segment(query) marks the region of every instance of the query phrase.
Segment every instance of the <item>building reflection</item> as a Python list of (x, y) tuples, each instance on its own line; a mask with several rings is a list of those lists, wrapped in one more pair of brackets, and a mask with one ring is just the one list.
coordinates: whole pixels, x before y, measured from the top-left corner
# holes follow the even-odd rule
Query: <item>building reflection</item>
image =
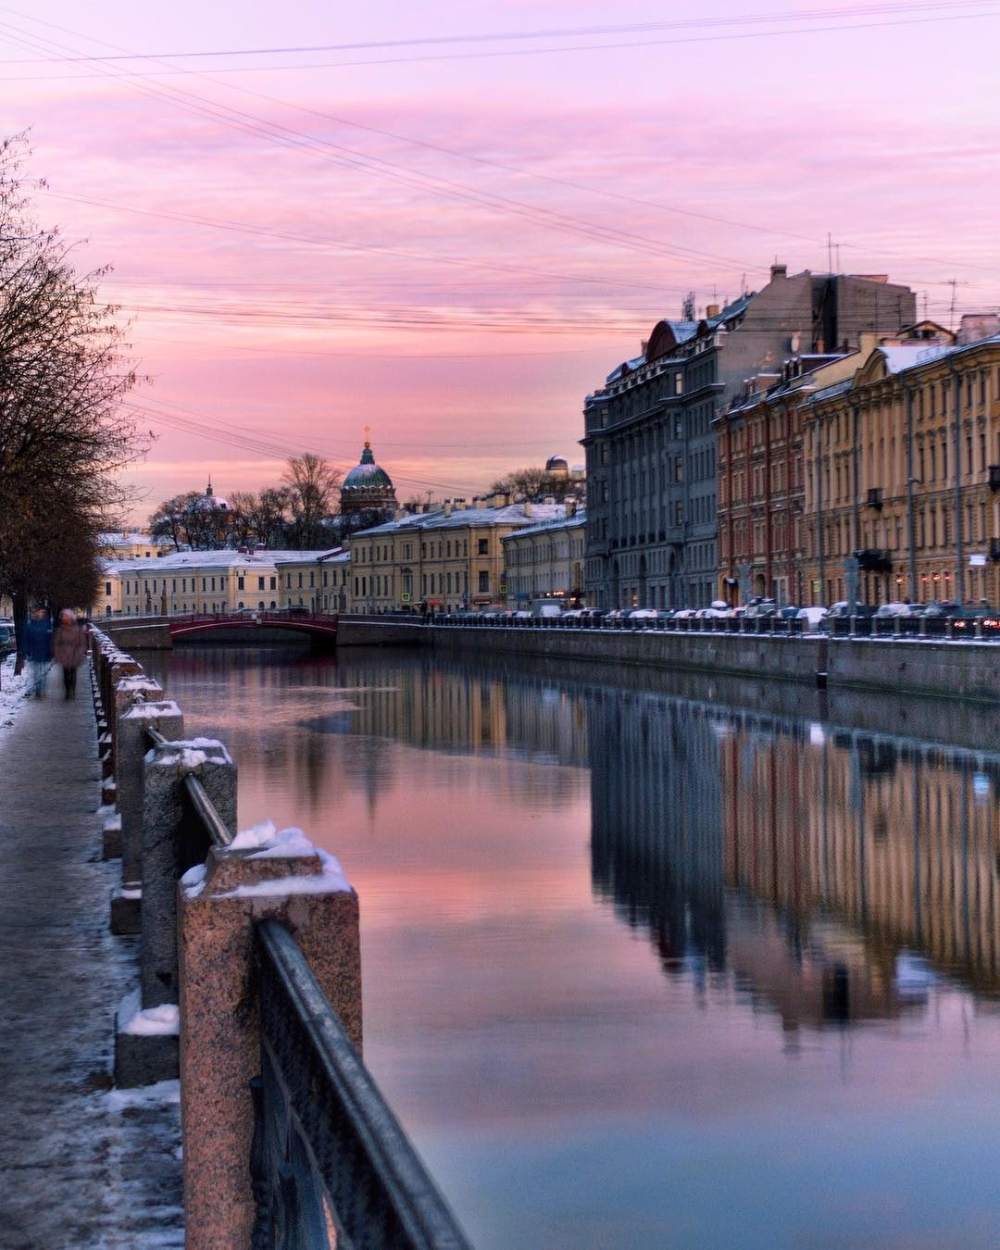
[(751, 724), (737, 725), (721, 759), (726, 802), (726, 881), (803, 920), (823, 908), (863, 932), (870, 962), (887, 976), (898, 964), (901, 951), (920, 952), (947, 974), (957, 974), (981, 992), (995, 996), (1000, 988), (997, 880), (1000, 759), (846, 731), (829, 734), (817, 725), (804, 733), (763, 734)]
[(727, 969), (738, 989), (779, 1015), (786, 1029), (887, 1018), (925, 1002), (937, 976), (959, 977), (985, 996), (998, 995), (998, 806), (1000, 759), (850, 731), (829, 732), (822, 726), (668, 698), (618, 693), (593, 696), (588, 704), (592, 763), (592, 869), (595, 892), (611, 900), (628, 924), (645, 929), (669, 973)]
[(752, 1003), (777, 1014), (788, 1030), (892, 1017), (926, 1001), (935, 976), (959, 977), (987, 999), (1000, 997), (997, 877), (1000, 840), (1000, 757), (864, 730), (831, 729), (825, 722), (797, 719), (789, 709), (760, 713), (615, 683), (614, 674), (563, 679), (552, 666), (439, 662), (424, 655), (361, 651), (313, 660), (299, 652), (269, 652), (267, 662), (235, 648), (202, 648), (174, 652), (163, 680), (185, 709), (190, 730), (223, 737), (259, 785), (284, 794), (296, 820), (322, 826), (341, 810), (345, 796), (361, 794), (373, 819), (395, 782), (409, 774), (399, 746), (429, 753), (425, 768), (438, 770), (445, 791), (449, 769), (487, 761), (491, 798), (504, 801), (513, 820), (526, 808), (558, 809), (579, 796), (581, 769), (590, 769), (592, 887), (631, 927), (647, 934), (668, 975), (731, 981)]

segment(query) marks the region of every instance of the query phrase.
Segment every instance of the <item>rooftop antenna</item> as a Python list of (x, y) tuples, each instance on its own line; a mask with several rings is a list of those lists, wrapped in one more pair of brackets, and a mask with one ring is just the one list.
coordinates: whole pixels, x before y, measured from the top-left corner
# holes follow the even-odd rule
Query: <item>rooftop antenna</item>
[(835, 246), (836, 252), (836, 273), (839, 275), (841, 271), (841, 267), (840, 246), (841, 246), (838, 242)]
[(832, 236), (830, 232), (828, 232), (827, 242), (828, 252), (828, 272), (833, 273), (832, 243)]
[(951, 299), (949, 313), (949, 331), (954, 332), (955, 325), (956, 299), (957, 279), (953, 278), (947, 282), (951, 287)]
[(925, 289), (921, 294), (923, 305), (923, 313), (922, 320), (928, 320), (928, 293)]
[(746, 293), (746, 273), (744, 272), (741, 276), (741, 299)]

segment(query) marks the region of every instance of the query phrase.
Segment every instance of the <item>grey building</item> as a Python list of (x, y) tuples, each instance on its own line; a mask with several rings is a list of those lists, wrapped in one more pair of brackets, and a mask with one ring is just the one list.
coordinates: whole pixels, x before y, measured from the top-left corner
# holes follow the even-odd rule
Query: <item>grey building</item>
[(587, 396), (584, 409), (588, 505), (586, 580), (588, 600), (597, 606), (706, 606), (715, 596), (717, 557), (715, 416), (737, 393), (746, 377), (771, 370), (778, 374), (785, 359), (801, 352), (826, 352), (855, 347), (862, 331), (892, 333), (916, 319), (916, 300), (910, 288), (889, 283), (883, 276), (788, 274), (784, 266), (774, 265), (768, 285), (725, 306), (709, 305), (701, 320), (659, 321), (639, 356), (618, 366), (599, 389)]

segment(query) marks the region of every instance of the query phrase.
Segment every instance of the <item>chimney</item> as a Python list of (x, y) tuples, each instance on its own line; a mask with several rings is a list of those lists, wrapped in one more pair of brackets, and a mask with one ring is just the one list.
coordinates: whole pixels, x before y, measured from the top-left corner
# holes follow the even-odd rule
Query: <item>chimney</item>
[(962, 315), (956, 338), (957, 345), (968, 345), (997, 335), (1000, 331), (1000, 316), (994, 313), (966, 314)]
[(713, 318), (718, 316), (720, 312), (720, 307), (718, 303), (708, 304), (705, 311), (706, 318)]
[(443, 507), (444, 517), (450, 517), (452, 512), (452, 504), (451, 500), (445, 500)]
[(771, 266), (770, 273), (771, 280), (773, 281), (778, 278), (782, 278), (783, 279), (787, 277), (787, 265), (776, 263)]
[(567, 519), (573, 518), (576, 514), (577, 502), (574, 498), (566, 498), (565, 503), (565, 510)]
[(487, 501), (485, 497), (479, 496), (474, 497), (473, 504), (476, 509), (485, 509), (487, 506)]
[(526, 519), (531, 518), (532, 514), (532, 505), (530, 501), (525, 501), (523, 507), (524, 511), (524, 515)]

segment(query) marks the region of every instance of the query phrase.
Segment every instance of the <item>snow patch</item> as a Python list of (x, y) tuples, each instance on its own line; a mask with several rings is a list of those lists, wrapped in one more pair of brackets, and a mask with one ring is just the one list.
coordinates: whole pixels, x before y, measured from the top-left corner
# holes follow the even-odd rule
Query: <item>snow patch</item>
[(176, 1035), (179, 1031), (179, 1007), (175, 1004), (164, 1004), (153, 1008), (141, 1009), (138, 989), (127, 994), (121, 1003), (118, 1012), (118, 1031), (123, 1034), (149, 1036)]
[(202, 863), (193, 866), (184, 873), (180, 879), (180, 884), (184, 888), (186, 897), (191, 898), (198, 897), (203, 891), (206, 872), (206, 865)]
[(27, 664), (20, 676), (14, 677), (15, 656), (11, 655), (0, 666), (0, 730), (12, 726), (17, 713), (26, 698), (28, 690), (28, 671)]
[(147, 1086), (127, 1089), (116, 1089), (109, 1091), (104, 1095), (111, 1110), (119, 1111), (127, 1108), (167, 1104), (180, 1104), (180, 1080), (173, 1079)]
[[(167, 767), (179, 767), (184, 771), (192, 771), (207, 763), (222, 765), (232, 765), (232, 759), (223, 743), (215, 739), (203, 738), (196, 738), (166, 743), (164, 747), (154, 749), (147, 753), (145, 761)], [(163, 752), (157, 755), (157, 750)]]
[(135, 705), (125, 712), (124, 718), (158, 719), (162, 717), (181, 716), (181, 710), (176, 702), (168, 700)]
[(229, 849), (233, 851), (255, 849), (270, 844), (277, 834), (277, 830), (273, 821), (266, 820), (255, 825), (250, 829), (238, 832), (230, 845)]
[(126, 693), (138, 693), (161, 689), (158, 683), (143, 675), (133, 675), (120, 678), (116, 683), (116, 689)]

